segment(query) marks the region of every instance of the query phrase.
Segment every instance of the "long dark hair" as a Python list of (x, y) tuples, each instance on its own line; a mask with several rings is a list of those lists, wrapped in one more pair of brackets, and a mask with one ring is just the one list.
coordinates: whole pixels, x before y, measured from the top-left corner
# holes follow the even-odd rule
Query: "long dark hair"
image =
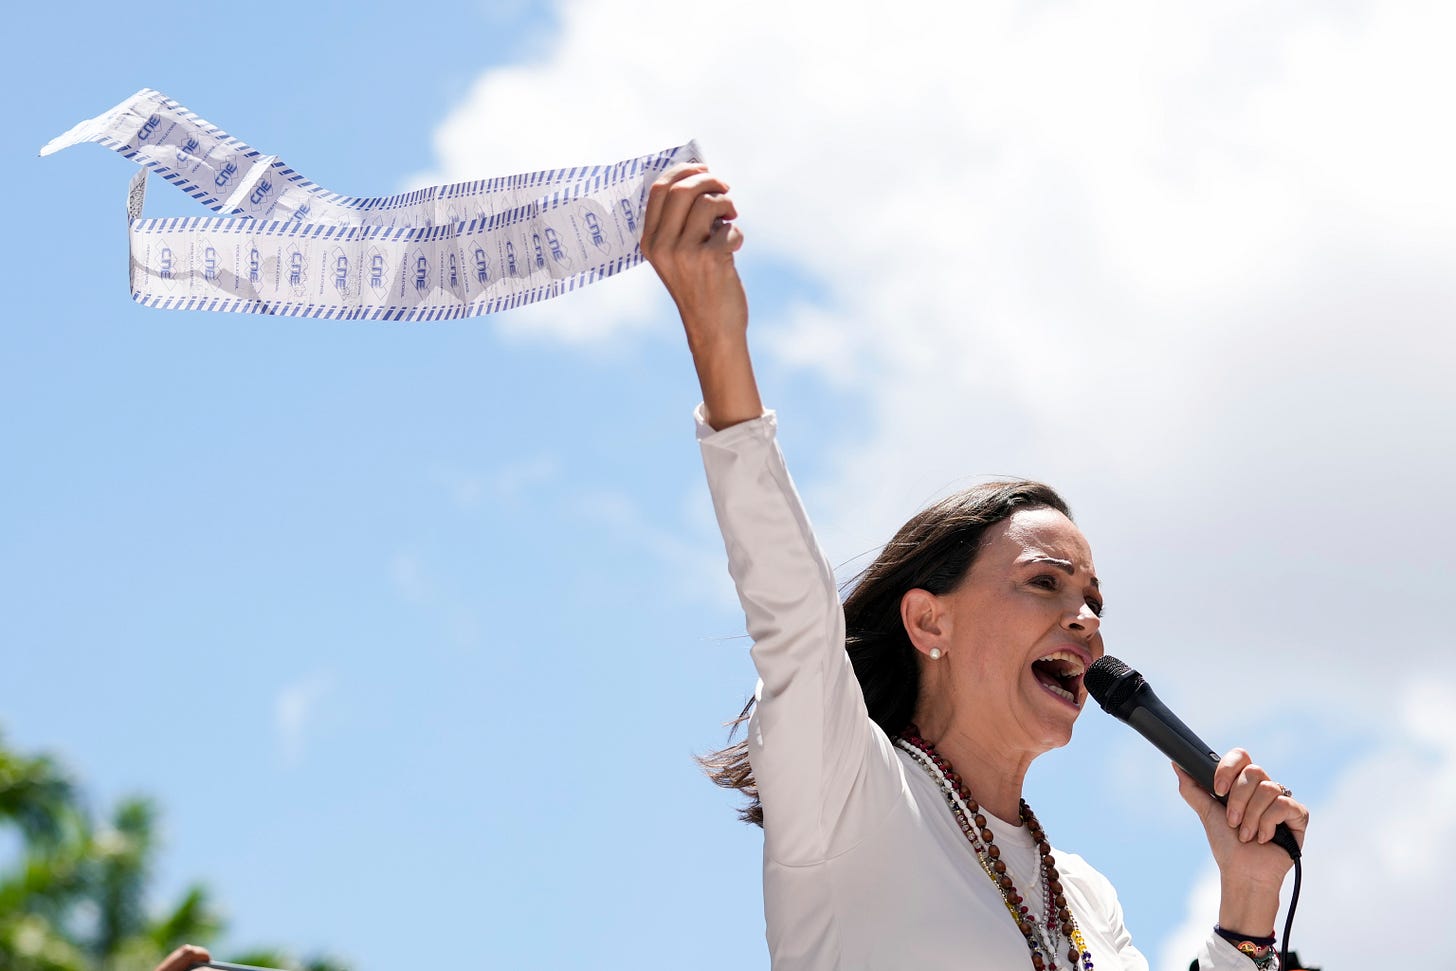
[[(900, 606), (904, 593), (919, 587), (939, 596), (952, 590), (966, 574), (982, 548), (988, 528), (1021, 509), (1052, 508), (1071, 518), (1069, 507), (1051, 487), (1035, 481), (996, 481), (969, 488), (932, 504), (907, 521), (864, 571), (842, 587), (846, 630), (845, 643), (871, 719), (892, 738), (911, 723), (919, 699), (920, 679), (915, 650), (901, 621)], [(697, 759), (715, 785), (740, 791), (751, 801), (738, 809), (741, 820), (763, 826), (763, 813), (744, 740)], [(734, 731), (748, 720), (754, 704), (752, 698), (732, 724)]]

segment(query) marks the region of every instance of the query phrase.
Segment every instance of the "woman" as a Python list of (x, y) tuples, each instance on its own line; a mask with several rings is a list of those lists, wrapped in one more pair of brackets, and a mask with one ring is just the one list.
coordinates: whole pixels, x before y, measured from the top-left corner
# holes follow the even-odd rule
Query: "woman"
[[(747, 302), (733, 259), (743, 240), (727, 185), (700, 164), (666, 171), (650, 190), (641, 247), (678, 306), (702, 390), (698, 432), (713, 498), (748, 627), (761, 682), (745, 743), (709, 762), (720, 782), (743, 790), (755, 800), (745, 814), (764, 826), (764, 885), (768, 943), (775, 969), (1097, 968), (1146, 970), (1147, 960), (1133, 947), (1110, 883), (1078, 857), (1053, 851), (1020, 792), (1034, 757), (1066, 743), (1086, 697), (1081, 675), (1103, 652), (1098, 585), (1089, 546), (1053, 490), (1036, 483), (999, 483), (971, 490), (922, 512), (903, 527), (841, 606), (831, 569), (819, 550), (774, 440), (775, 417), (761, 405), (746, 341)], [(1272, 967), (1279, 888), (1292, 861), (1268, 840), (1282, 821), (1303, 841), (1308, 812), (1239, 748), (1223, 757), (1214, 777), (1226, 809), (1183, 775), (1179, 792), (1201, 819), (1222, 879), (1218, 923), (1199, 953), (1202, 968), (1235, 971)]]

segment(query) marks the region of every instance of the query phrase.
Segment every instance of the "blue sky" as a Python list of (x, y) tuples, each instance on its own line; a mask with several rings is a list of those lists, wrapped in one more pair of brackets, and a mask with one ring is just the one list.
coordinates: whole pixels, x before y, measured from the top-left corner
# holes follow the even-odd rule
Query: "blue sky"
[[(1456, 768), (1447, 706), (1422, 671), (1455, 655), (1449, 630), (1453, 401), (1451, 136), (1427, 122), (1453, 79), (1434, 45), (1451, 16), (1435, 4), (1166, 9), (1155, 4), (993, 4), (888, 22), (875, 6), (678, 8), (578, 0), (560, 4), (301, 5), (286, 17), (221, 9), (188, 17), (90, 4), (13, 13), (3, 171), (11, 208), (0, 404), (5, 500), (0, 518), (0, 723), (12, 744), (58, 753), (105, 803), (132, 791), (157, 797), (166, 823), (158, 901), (200, 878), (233, 918), (229, 943), (333, 952), (370, 971), (448, 960), (462, 967), (765, 967), (756, 837), (691, 765), (753, 686), (692, 439), (693, 376), (667, 300), (645, 268), (524, 312), (435, 325), (353, 324), (143, 310), (128, 301), (123, 199), (132, 164), (93, 145), (38, 159), (41, 143), (146, 85), (337, 191), (352, 194), (638, 155), (697, 136), (738, 195), (762, 386), (831, 560), (849, 564), (931, 496), (986, 472), (1045, 477), (1068, 494), (1093, 543), (1109, 595), (1109, 649), (1143, 671), (1214, 745), (1246, 744), (1319, 813), (1295, 946), (1330, 966), (1365, 954), (1344, 928), (1436, 919), (1437, 885), (1456, 858)], [(1153, 966), (1174, 968), (1213, 918), (1203, 841), (1158, 758), (1125, 730), (1091, 711), (1070, 747), (1037, 764), (1027, 795), (1055, 840), (1109, 873)], [(1409, 887), (1402, 904), (1371, 914), (1355, 874)], [(152, 180), (147, 215), (200, 214), (190, 201)], [(1374, 832), (1376, 861), (1354, 872), (1334, 847)], [(1411, 860), (1397, 834), (1418, 822), (1429, 851)]]

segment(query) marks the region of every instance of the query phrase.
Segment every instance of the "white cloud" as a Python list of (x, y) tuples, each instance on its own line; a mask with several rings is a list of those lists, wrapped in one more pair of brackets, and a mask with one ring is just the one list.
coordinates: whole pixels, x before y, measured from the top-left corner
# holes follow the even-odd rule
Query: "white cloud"
[(537, 339), (545, 337), (577, 344), (598, 344), (628, 333), (636, 333), (662, 328), (665, 323), (660, 314), (665, 299), (655, 275), (644, 267), (600, 281), (585, 289), (580, 289), (500, 315), (496, 323), (501, 333), (513, 339)]
[[(1166, 938), (1156, 958), (1149, 956), (1155, 968), (1165, 971), (1187, 971), (1190, 961), (1197, 956), (1200, 946), (1209, 935), (1212, 921), (1217, 917), (1220, 894), (1217, 870), (1210, 867), (1197, 880), (1189, 895), (1186, 921)], [(1301, 921), (1296, 929), (1294, 950), (1301, 951), (1301, 960), (1314, 961), (1319, 952), (1307, 946), (1302, 950), (1304, 925)]]
[(299, 765), (304, 757), (308, 733), (319, 706), (333, 689), (333, 677), (326, 673), (318, 673), (283, 685), (276, 694), (274, 706), (274, 723), (275, 735), (284, 763), (291, 767)]
[[(439, 179), (634, 156), (696, 135), (738, 199), (747, 267), (777, 265), (816, 293), (754, 316), (760, 350), (856, 393), (866, 424), (828, 429), (828, 474), (801, 483), (833, 561), (874, 546), (930, 495), (980, 474), (1020, 473), (1056, 482), (1083, 516), (1109, 592), (1109, 644), (1157, 681), (1160, 691), (1208, 735), (1264, 752), (1280, 743), (1269, 728), (1282, 712), (1353, 732), (1382, 730), (1368, 695), (1400, 689), (1411, 666), (1451, 648), (1448, 627), (1456, 398), (1450, 363), (1456, 353), (1456, 131), (1446, 122), (1456, 66), (1443, 47), (1456, 30), (1456, 8), (1434, 2), (1162, 4), (1157, 2), (935, 5), (904, 16), (874, 4), (744, 2), (663, 9), (644, 0), (567, 0), (558, 5), (561, 31), (532, 62), (486, 73), (438, 131)], [(648, 326), (652, 274), (634, 270), (633, 295), (585, 290), (574, 322), (544, 323), (531, 332), (573, 341), (592, 328), (605, 339)], [(1377, 822), (1345, 841), (1317, 821), (1311, 860), (1364, 847), (1397, 877), (1409, 828), (1383, 807), (1359, 808), (1352, 790), (1323, 811)], [(1382, 743), (1391, 780), (1365, 761), (1344, 765), (1340, 779), (1370, 795), (1418, 782), (1434, 756), (1410, 726)], [(1315, 958), (1349, 960), (1318, 928), (1370, 923), (1352, 892), (1310, 907), (1300, 924)], [(1414, 900), (1402, 887), (1365, 881), (1366, 899)], [(765, 388), (788, 428), (796, 388)], [(1444, 836), (1429, 853), (1436, 870), (1456, 864), (1456, 847)]]

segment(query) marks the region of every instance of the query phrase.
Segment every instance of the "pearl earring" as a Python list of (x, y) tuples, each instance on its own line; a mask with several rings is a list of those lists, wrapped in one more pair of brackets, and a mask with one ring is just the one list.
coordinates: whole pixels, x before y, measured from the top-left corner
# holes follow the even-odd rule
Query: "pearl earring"
[(942, 650), (938, 647), (934, 647), (929, 652), (929, 657), (933, 660), (939, 660), (943, 655)]

